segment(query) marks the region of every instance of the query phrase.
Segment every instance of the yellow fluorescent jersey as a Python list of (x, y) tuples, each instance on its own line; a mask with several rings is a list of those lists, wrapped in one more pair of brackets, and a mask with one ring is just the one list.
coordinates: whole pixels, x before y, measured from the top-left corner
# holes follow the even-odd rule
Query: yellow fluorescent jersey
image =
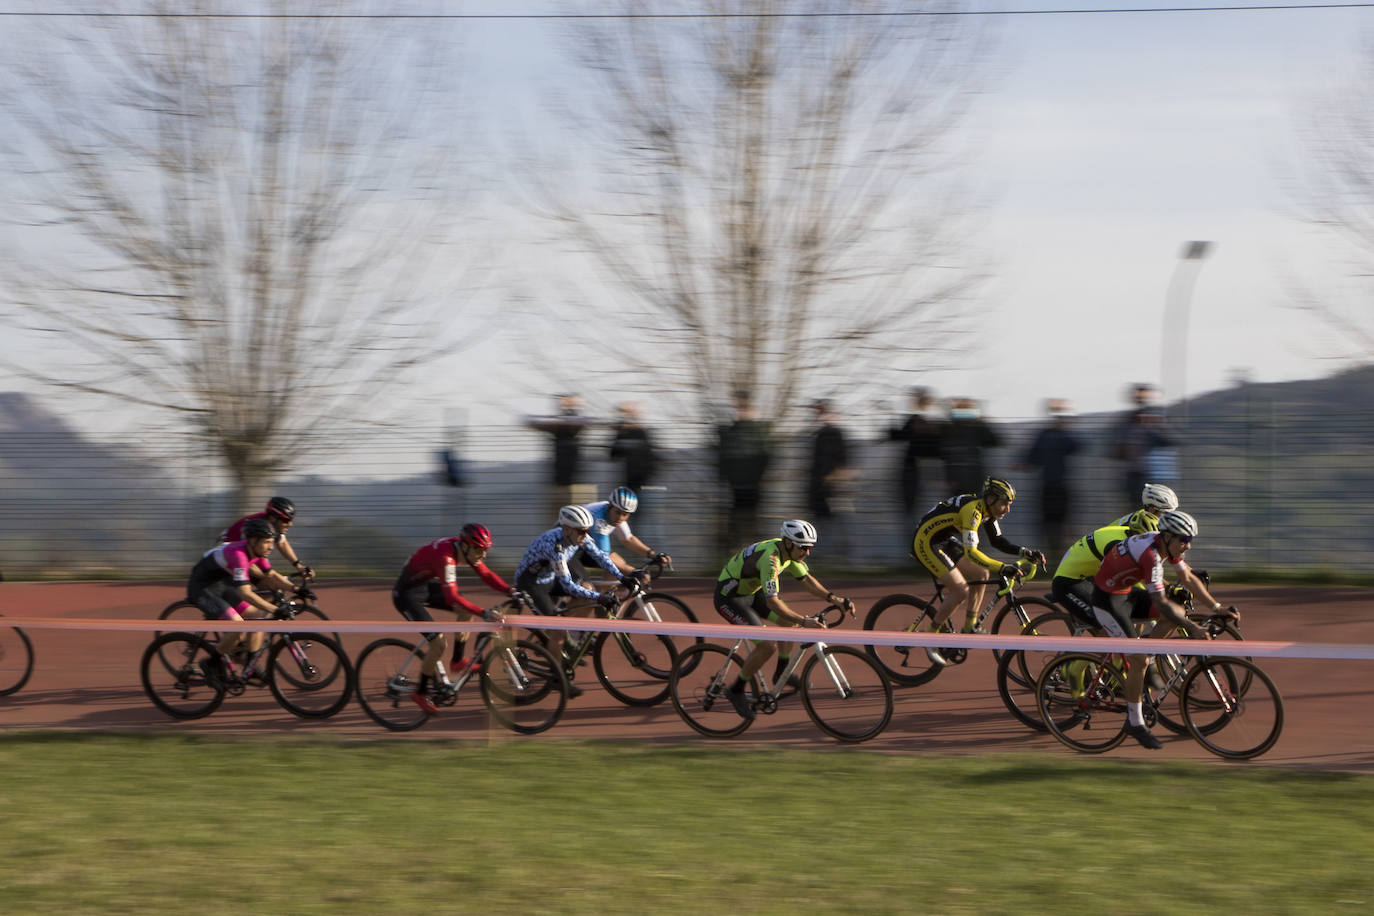
[(726, 583), (722, 588), (722, 593), (726, 595), (740, 594), (745, 595), (752, 594), (762, 589), (767, 596), (774, 597), (779, 594), (779, 578), (783, 572), (788, 572), (798, 580), (805, 579), (809, 574), (809, 568), (803, 561), (785, 561), (780, 554), (781, 538), (775, 538), (753, 544), (731, 557), (718, 577), (718, 581)]
[(1106, 552), (1113, 543), (1126, 539), (1129, 535), (1129, 529), (1123, 524), (1116, 524), (1100, 528), (1084, 536), (1075, 542), (1064, 555), (1054, 573), (1055, 578), (1083, 579), (1095, 576)]

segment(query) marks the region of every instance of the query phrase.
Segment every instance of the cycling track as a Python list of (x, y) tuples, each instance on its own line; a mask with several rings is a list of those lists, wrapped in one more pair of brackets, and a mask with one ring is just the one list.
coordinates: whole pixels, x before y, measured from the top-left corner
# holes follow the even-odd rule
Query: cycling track
[[(842, 745), (825, 736), (809, 721), (799, 700), (784, 701), (775, 715), (762, 716), (740, 738), (711, 742), (687, 728), (669, 702), (650, 709), (623, 708), (599, 687), (589, 667), (581, 669), (582, 696), (571, 701), (559, 725), (540, 735), (525, 738), (490, 726), (475, 689), (416, 732), (393, 734), (375, 726), (354, 703), (333, 718), (319, 723), (296, 719), (280, 708), (265, 689), (229, 698), (217, 712), (201, 721), (181, 722), (167, 718), (146, 699), (139, 684), (138, 662), (151, 634), (135, 632), (29, 629), (36, 654), (34, 675), (20, 692), (0, 699), (0, 733), (11, 735), (47, 730), (246, 736), (285, 734), (395, 741), (532, 741), (601, 740), (647, 742), (658, 745), (712, 743), (723, 746), (831, 749), (842, 752), (969, 755), (992, 753), (1076, 755), (1047, 735), (1033, 734), (1008, 715), (996, 693), (991, 652), (978, 651), (925, 686), (896, 689), (894, 720), (884, 733), (861, 746)], [(1106, 755), (1112, 758), (1189, 760), (1225, 766), (1260, 766), (1374, 772), (1374, 662), (1313, 659), (1263, 659), (1285, 700), (1285, 727), (1277, 746), (1257, 760), (1230, 763), (1208, 753), (1189, 738), (1156, 728), (1166, 747), (1153, 753), (1127, 743)], [(1374, 645), (1374, 606), (1363, 588), (1229, 587), (1222, 584), (1215, 593), (1240, 607), (1247, 639)], [(8, 616), (148, 620), (185, 593), (180, 582), (9, 583), (0, 583), (0, 612)], [(374, 580), (326, 580), (316, 583), (319, 606), (333, 619), (358, 621), (399, 619), (390, 605), (389, 582)], [(893, 591), (929, 593), (906, 582), (827, 581), (828, 586), (857, 600), (859, 616), (844, 628), (857, 628), (874, 600)], [(665, 579), (658, 585), (688, 602), (703, 622), (720, 622), (709, 607), (709, 583), (699, 579)], [(379, 634), (343, 634), (350, 658)], [(807, 612), (815, 602), (799, 593), (795, 607)], [(1033, 582), (1021, 594), (1034, 597), (1046, 589)], [(468, 588), (480, 602), (482, 590)]]

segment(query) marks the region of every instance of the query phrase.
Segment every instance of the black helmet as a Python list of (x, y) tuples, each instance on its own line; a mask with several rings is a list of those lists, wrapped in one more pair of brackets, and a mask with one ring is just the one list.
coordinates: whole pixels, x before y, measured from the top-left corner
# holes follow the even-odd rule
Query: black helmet
[(266, 508), (267, 513), (287, 521), (293, 521), (296, 514), (296, 509), (293, 502), (289, 499), (279, 496), (274, 496), (269, 501)]
[(245, 540), (267, 538), (277, 539), (278, 535), (275, 528), (267, 518), (249, 518), (243, 525), (242, 532)]

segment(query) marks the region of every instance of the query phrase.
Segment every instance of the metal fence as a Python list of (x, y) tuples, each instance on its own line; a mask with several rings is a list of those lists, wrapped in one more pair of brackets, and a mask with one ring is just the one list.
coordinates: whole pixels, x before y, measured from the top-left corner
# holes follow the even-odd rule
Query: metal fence
[[(302, 449), (298, 468), (269, 487), (296, 500), (301, 514), (290, 536), (300, 555), (326, 574), (392, 575), (417, 546), (475, 519), (492, 527), (498, 540), (489, 562), (502, 575), (511, 574), (527, 542), (552, 525), (547, 487), (551, 445), (540, 432), (514, 424), (488, 428), (391, 430), (368, 437), (322, 437)], [(192, 437), (131, 435), (91, 439), (67, 433), (10, 433), (0, 436), (0, 571), (9, 577), (181, 577), (237, 513), (227, 481), (202, 442)], [(1175, 487), (1203, 529), (1190, 559), (1197, 565), (1219, 570), (1301, 568), (1363, 572), (1374, 562), (1374, 533), (1363, 525), (1374, 503), (1374, 473), (1369, 459), (1374, 432), (1368, 412), (1314, 411), (1269, 403), (1222, 415), (1172, 421), (1182, 441)], [(728, 496), (716, 479), (714, 430), (706, 424), (658, 430), (661, 469), (632, 524), (645, 541), (674, 555), (682, 572), (713, 575), (730, 550), (719, 534)], [(854, 418), (845, 422), (856, 476), (847, 498), (853, 509), (823, 528), (815, 565), (828, 576), (865, 568), (906, 568), (912, 520), (897, 510), (897, 473), (903, 444), (887, 440), (883, 420)], [(1073, 462), (1076, 483), (1072, 531), (1085, 532), (1133, 508), (1122, 492), (1123, 467), (1109, 456), (1118, 415), (1093, 415), (1074, 421), (1086, 449)], [(807, 515), (805, 485), (811, 446), (809, 429), (779, 429), (757, 537), (771, 536), (781, 518)], [(1040, 546), (1037, 475), (1020, 463), (1040, 420), (997, 423), (1004, 445), (987, 453), (987, 468), (1015, 480), (1022, 496), (1002, 527), (1017, 542)], [(607, 453), (605, 431), (585, 433), (586, 494), (599, 499), (621, 480)], [(467, 454), (470, 486), (455, 488), (444, 483), (437, 452), (454, 445)], [(923, 507), (946, 495), (938, 461), (925, 465)]]

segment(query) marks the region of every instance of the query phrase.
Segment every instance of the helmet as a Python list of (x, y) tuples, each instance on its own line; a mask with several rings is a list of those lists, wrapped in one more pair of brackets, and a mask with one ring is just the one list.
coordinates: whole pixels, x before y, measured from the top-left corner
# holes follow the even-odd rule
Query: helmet
[(243, 523), (242, 532), (244, 539), (278, 538), (278, 532), (267, 518), (250, 518)]
[(781, 537), (799, 546), (814, 546), (817, 541), (817, 533), (815, 527), (809, 522), (799, 519), (792, 519), (783, 522), (780, 529)]
[(486, 526), (474, 523), (469, 523), (464, 525), (459, 534), (459, 541), (482, 550), (491, 548), (493, 541), (491, 532)]
[(296, 509), (293, 502), (287, 498), (279, 496), (274, 496), (269, 501), (266, 507), (266, 511), (270, 514), (287, 521), (293, 521), (296, 514)]
[(1169, 533), (1189, 538), (1196, 537), (1199, 531), (1197, 523), (1191, 515), (1180, 510), (1167, 510), (1159, 516), (1158, 530), (1162, 533)]
[(1132, 513), (1127, 522), (1127, 526), (1130, 534), (1135, 535), (1159, 530), (1159, 517), (1154, 513), (1142, 509)]
[(632, 513), (636, 511), (638, 503), (638, 498), (634, 491), (627, 487), (621, 486), (612, 491), (608, 499), (610, 505), (627, 513)]
[(1160, 484), (1146, 483), (1143, 488), (1141, 496), (1141, 502), (1144, 507), (1160, 510), (1170, 510), (1177, 509), (1180, 504), (1176, 494), (1170, 487)]
[(594, 522), (592, 515), (585, 507), (578, 505), (568, 505), (559, 509), (558, 524), (578, 529), (590, 529)]
[(1016, 493), (1012, 484), (1005, 479), (988, 477), (983, 482), (983, 499), (991, 498), (996, 499), (1005, 499), (1009, 501), (1015, 501)]

